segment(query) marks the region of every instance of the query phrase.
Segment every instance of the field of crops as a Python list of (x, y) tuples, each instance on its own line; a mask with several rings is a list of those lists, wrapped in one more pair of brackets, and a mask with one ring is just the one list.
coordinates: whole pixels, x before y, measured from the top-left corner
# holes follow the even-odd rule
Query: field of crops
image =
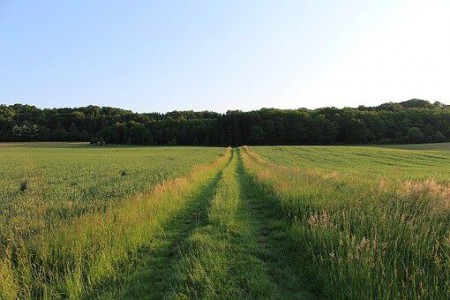
[(171, 298), (177, 299), (218, 298), (293, 298), (297, 299), (336, 298), (356, 299), (377, 298), (426, 298), (445, 299), (450, 293), (450, 154), (448, 143), (434, 146), (358, 147), (309, 147), (305, 146), (243, 147), (234, 149), (189, 147), (91, 147), (81, 144), (8, 144), (0, 148), (0, 299), (43, 299), (86, 298), (110, 299)]

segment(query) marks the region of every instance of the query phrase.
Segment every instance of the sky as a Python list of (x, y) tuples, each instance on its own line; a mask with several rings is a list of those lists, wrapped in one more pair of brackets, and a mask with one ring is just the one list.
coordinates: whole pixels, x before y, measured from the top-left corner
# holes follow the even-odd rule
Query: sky
[(80, 0), (76, 1), (46, 0), (0, 0), (0, 104), (26, 103), (43, 108), (95, 105), (117, 107), (140, 112), (164, 112), (176, 110), (210, 110), (220, 112), (237, 109), (245, 111), (268, 107), (283, 108), (353, 107), (419, 98), (450, 104), (450, 0), (363, 0), (323, 0), (317, 1), (287, 0), (267, 1), (263, 0), (117, 1)]

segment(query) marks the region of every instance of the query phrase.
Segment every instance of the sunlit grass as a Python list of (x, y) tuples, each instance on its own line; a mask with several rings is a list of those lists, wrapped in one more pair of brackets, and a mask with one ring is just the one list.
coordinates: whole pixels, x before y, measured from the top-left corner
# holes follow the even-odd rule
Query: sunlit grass
[[(224, 149), (192, 148), (135, 148), (123, 150), (113, 149), (49, 149), (50, 153), (38, 148), (23, 149), (18, 147), (14, 152), (8, 152), (13, 148), (3, 148), (3, 161), (12, 167), (3, 172), (10, 174), (9, 179), (29, 174), (30, 187), (20, 192), (18, 184), (16, 195), (1, 204), (7, 213), (2, 214), (2, 237), (0, 265), (0, 298), (10, 299), (45, 298), (78, 298), (92, 287), (106, 280), (112, 280), (120, 275), (120, 269), (126, 267), (132, 260), (138, 248), (146, 245), (151, 237), (190, 199), (189, 195), (197, 192), (220, 168), (227, 156), (222, 156), (215, 164), (206, 166), (200, 164), (214, 161), (224, 153)], [(71, 194), (66, 185), (67, 179), (75, 182), (78, 178), (87, 188), (95, 188), (101, 196), (84, 198), (82, 194)], [(128, 185), (121, 182), (123, 175), (117, 171), (124, 168), (128, 171), (125, 176), (130, 176)], [(59, 203), (67, 203), (69, 196), (75, 197), (65, 212)], [(19, 158), (32, 163), (34, 169), (27, 168), (29, 164), (21, 164)], [(49, 197), (41, 195), (42, 190), (51, 190)], [(77, 204), (82, 208), (83, 213), (74, 213)], [(193, 169), (189, 174), (175, 179), (170, 179)], [(161, 176), (151, 176), (153, 172), (167, 172)], [(113, 196), (106, 191), (117, 190), (121, 191)], [(14, 156), (15, 160), (7, 159), (8, 155)]]
[[(136, 194), (149, 191), (156, 185), (177, 177), (189, 171), (193, 166), (215, 160), (224, 150), (217, 148), (185, 147), (131, 147), (125, 148), (69, 147), (42, 147), (40, 143), (32, 145), (0, 147), (0, 211), (0, 241), (11, 239), (18, 235), (23, 236), (32, 234), (42, 229), (47, 228), (83, 214), (106, 209), (120, 200)], [(22, 183), (26, 183), (26, 188), (22, 189)]]
[(223, 171), (214, 196), (211, 201), (208, 211), (208, 223), (204, 226), (199, 228), (190, 236), (187, 249), (183, 255), (183, 259), (179, 268), (181, 277), (174, 297), (185, 299), (228, 299), (251, 298), (265, 298), (272, 296), (273, 284), (267, 274), (267, 267), (255, 254), (258, 248), (254, 230), (250, 222), (252, 221), (248, 211), (244, 209), (243, 197), (237, 172), (239, 159), (237, 150), (235, 151), (231, 162)]
[(127, 298), (296, 298), (366, 299), (377, 298), (422, 298), (445, 299), (450, 292), (450, 153), (446, 151), (395, 149), (372, 147), (257, 147), (228, 150), (216, 148), (69, 147), (28, 147), (0, 147), (1, 161), (8, 167), (1, 170), (1, 218), (0, 299)]
[[(299, 252), (303, 253), (305, 276), (312, 278), (316, 286), (320, 286), (325, 298), (347, 298), (356, 299), (379, 298), (425, 298), (444, 299), (450, 291), (449, 237), (450, 213), (448, 209), (444, 209), (442, 203), (448, 195), (447, 191), (449, 155), (441, 152), (379, 149), (358, 147), (259, 147), (254, 150), (263, 157), (246, 148), (244, 162), (247, 169), (279, 199), (285, 214), (292, 222), (291, 235), (297, 242)], [(396, 172), (386, 172), (390, 167), (383, 166), (390, 162), (396, 165)]]
[(447, 171), (450, 170), (450, 151), (393, 149), (377, 147), (345, 146), (278, 146), (276, 147), (253, 147), (257, 152), (269, 160), (277, 164), (309, 170), (316, 172), (323, 172), (328, 174), (332, 172), (337, 172), (340, 176), (369, 181), (385, 178), (392, 180), (402, 180), (409, 179), (411, 180), (432, 178), (439, 181), (450, 182), (450, 178)]

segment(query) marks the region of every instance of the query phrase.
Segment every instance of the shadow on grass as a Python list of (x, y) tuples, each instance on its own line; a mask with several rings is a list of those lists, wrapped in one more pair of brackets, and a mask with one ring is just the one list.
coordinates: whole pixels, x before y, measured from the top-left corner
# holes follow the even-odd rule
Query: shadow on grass
[(150, 243), (150, 245), (140, 249), (137, 254), (132, 267), (133, 272), (128, 275), (123, 275), (125, 278), (114, 284), (109, 283), (109, 285), (90, 295), (85, 299), (90, 299), (94, 298), (101, 299), (159, 299), (164, 298), (172, 292), (172, 287), (176, 285), (177, 277), (177, 267), (181, 258), (181, 251), (186, 245), (186, 240), (197, 227), (206, 225), (207, 219), (207, 210), (209, 206), (209, 201), (213, 197), (216, 186), (220, 179), (222, 172), (221, 170), (209, 183), (188, 200), (185, 207), (181, 208), (179, 214), (171, 217), (171, 220), (161, 228), (161, 232), (154, 237)]
[(280, 202), (269, 189), (259, 183), (245, 170), (241, 156), (239, 156), (239, 162), (237, 172), (242, 193), (242, 200), (244, 207), (248, 210), (252, 225), (256, 230), (257, 237), (260, 248), (258, 255), (260, 259), (266, 263), (268, 272), (271, 279), (275, 285), (277, 290), (273, 293), (277, 298), (288, 299), (315, 299), (318, 297), (314, 295), (315, 287), (307, 281), (308, 272), (303, 261), (302, 253), (299, 253), (299, 249), (291, 235), (291, 231), (293, 223), (282, 211)]

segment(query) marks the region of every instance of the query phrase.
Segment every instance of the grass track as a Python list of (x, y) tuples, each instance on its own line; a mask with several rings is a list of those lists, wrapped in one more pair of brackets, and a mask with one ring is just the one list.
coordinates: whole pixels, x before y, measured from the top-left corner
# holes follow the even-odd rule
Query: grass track
[(235, 149), (233, 158), (230, 164), (224, 171), (208, 211), (208, 223), (204, 226), (197, 229), (191, 236), (189, 240), (189, 247), (184, 254), (184, 259), (180, 267), (180, 282), (174, 297), (178, 298), (199, 299), (219, 299), (270, 297), (274, 289), (274, 285), (267, 274), (268, 270), (266, 264), (260, 258), (261, 247), (258, 242), (255, 229), (250, 222), (250, 217), (242, 202), (242, 192), (237, 171), (239, 162), (238, 153)]
[(188, 200), (184, 208), (166, 224), (161, 228), (161, 232), (154, 237), (147, 247), (142, 247), (137, 254), (137, 258), (135, 262), (135, 269), (132, 274), (124, 277), (115, 285), (111, 288), (105, 288), (106, 291), (97, 292), (90, 295), (86, 299), (94, 297), (100, 299), (149, 299), (162, 298), (165, 296), (165, 292), (170, 291), (172, 286), (176, 280), (175, 271), (180, 259), (180, 251), (186, 244), (186, 240), (196, 227), (201, 226), (206, 223), (208, 202), (212, 196), (223, 171), (220, 171), (216, 176)]
[[(449, 260), (450, 239), (448, 210), (450, 190), (446, 168), (449, 156), (447, 152), (353, 147), (255, 147), (256, 152), (246, 147), (230, 151), (215, 163), (198, 168), (191, 173), (158, 186), (151, 194), (120, 202), (109, 210), (76, 218), (70, 223), (36, 235), (42, 239), (32, 238), (24, 241), (23, 248), (12, 249), (15, 260), (0, 260), (0, 275), (6, 274), (0, 282), (0, 298), (13, 299), (17, 298), (154, 299), (244, 299), (253, 298), (276, 299), (305, 299), (321, 297), (335, 299), (400, 298), (428, 298), (443, 299), (450, 293)], [(378, 177), (376, 170), (386, 172), (381, 162), (403, 167), (391, 178)], [(430, 174), (442, 181), (403, 181), (409, 179), (429, 178)], [(11, 288), (7, 294), (3, 294), (2, 286)], [(346, 176), (347, 169), (359, 176)]]
[(176, 291), (170, 297), (182, 299), (222, 299), (255, 298), (275, 299), (284, 298), (306, 299), (313, 297), (306, 290), (301, 266), (296, 259), (293, 242), (289, 237), (290, 223), (279, 214), (279, 203), (270, 195), (245, 171), (239, 150), (235, 149), (232, 161), (224, 171), (208, 210), (208, 223), (194, 231), (188, 241), (189, 245), (183, 254), (184, 258), (179, 267), (179, 281)]
[(194, 197), (188, 201), (186, 205), (162, 230), (151, 242), (149, 246), (139, 252), (133, 272), (123, 278), (119, 284), (112, 288), (102, 290), (91, 296), (103, 299), (153, 299), (157, 298), (184, 299), (232, 299), (253, 298), (276, 299), (284, 298), (309, 299), (313, 296), (308, 292), (301, 263), (296, 253), (296, 248), (290, 234), (292, 222), (283, 217), (278, 200), (253, 178), (244, 168), (239, 149), (235, 149), (228, 165), (206, 186)]
[(265, 187), (256, 182), (254, 178), (245, 170), (241, 156), (239, 156), (239, 164), (237, 172), (242, 193), (242, 198), (243, 207), (247, 212), (247, 216), (250, 223), (256, 236), (259, 246), (258, 256), (263, 260), (267, 267), (269, 277), (274, 284), (275, 288), (272, 292), (272, 298), (309, 299), (314, 297), (308, 290), (313, 287), (307, 286), (304, 267), (297, 254), (295, 243), (290, 234), (292, 221), (282, 215), (281, 207), (279, 201), (273, 194), (268, 192)]
[(149, 194), (126, 200), (106, 211), (83, 216), (74, 220), (69, 224), (64, 224), (51, 231), (40, 233), (27, 240), (22, 241), (14, 248), (7, 248), (7, 256), (0, 261), (0, 273), (3, 277), (0, 281), (0, 299), (78, 299), (84, 297), (89, 297), (89, 293), (111, 284), (115, 284), (136, 262), (137, 254), (140, 250), (151, 246), (151, 241), (161, 233), (161, 229), (184, 209), (189, 199), (214, 179), (227, 163), (230, 156), (228, 152), (213, 163), (196, 167), (191, 173), (158, 186)]

